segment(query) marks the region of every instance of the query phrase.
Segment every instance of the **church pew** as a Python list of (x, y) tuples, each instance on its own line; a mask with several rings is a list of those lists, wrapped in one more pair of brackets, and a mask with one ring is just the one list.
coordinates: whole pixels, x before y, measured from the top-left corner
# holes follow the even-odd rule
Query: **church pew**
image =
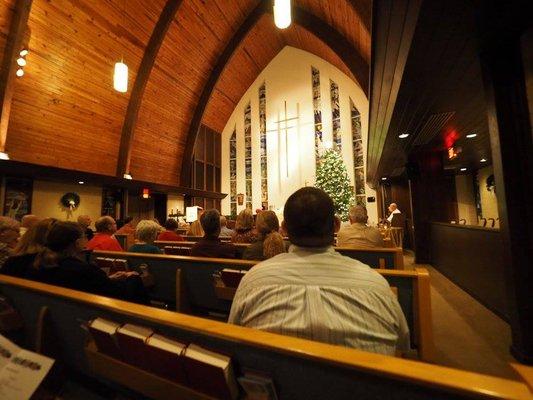
[[(151, 290), (151, 295), (153, 299), (167, 303), (174, 309), (174, 305), (177, 301), (196, 314), (205, 315), (211, 313), (217, 313), (223, 317), (228, 315), (231, 308), (231, 300), (218, 295), (214, 283), (213, 275), (224, 268), (248, 270), (258, 262), (256, 261), (195, 257), (96, 251), (92, 253), (93, 260), (98, 257), (119, 258), (127, 259), (129, 268), (135, 270), (141, 264), (147, 264), (151, 273), (154, 275), (155, 285)], [(429, 275), (425, 269), (419, 269), (412, 271), (402, 271), (381, 269), (377, 271), (383, 275), (390, 285), (398, 289), (398, 299), (409, 325), (413, 347), (417, 350), (420, 357), (426, 360), (431, 360), (433, 352), (433, 341), (432, 337)], [(176, 282), (176, 273), (177, 269), (181, 270), (181, 282)]]
[[(160, 399), (167, 398), (170, 392), (165, 391), (165, 386), (154, 386), (155, 377), (144, 372), (144, 379), (127, 379), (126, 371), (134, 368), (117, 362), (109, 357), (107, 362), (97, 362), (106, 358), (87, 346), (88, 335), (81, 325), (97, 316), (121, 323), (131, 323), (152, 328), (158, 332), (186, 343), (191, 342), (231, 356), (238, 377), (247, 369), (259, 372), (272, 379), (279, 399), (344, 399), (353, 398), (376, 399), (458, 399), (479, 398), (529, 400), (531, 394), (525, 383), (398, 358), (376, 354), (265, 332), (108, 298), (8, 276), (0, 276), (0, 294), (8, 300), (23, 317), (25, 346), (31, 350), (39, 337), (44, 341), (54, 341), (55, 358), (69, 369), (98, 380), (105, 385), (132, 390), (142, 395)], [(46, 306), (47, 329), (38, 329), (43, 311)], [(181, 398), (187, 398), (186, 390)]]
[[(403, 252), (402, 248), (362, 248), (340, 247), (335, 247), (335, 250), (344, 255), (358, 260), (374, 268), (397, 269), (404, 269)], [(183, 242), (161, 241), (155, 241), (154, 244), (164, 250), (166, 246), (187, 247), (192, 247), (196, 242), (185, 241)], [(240, 243), (234, 245), (239, 248), (241, 255), (250, 244)]]

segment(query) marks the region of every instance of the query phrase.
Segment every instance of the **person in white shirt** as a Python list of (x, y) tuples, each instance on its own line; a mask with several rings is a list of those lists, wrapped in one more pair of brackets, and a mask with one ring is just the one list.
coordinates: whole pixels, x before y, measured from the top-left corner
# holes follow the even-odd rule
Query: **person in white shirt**
[(388, 209), (390, 213), (387, 219), (388, 223), (392, 223), (392, 221), (395, 213), (396, 214), (401, 214), (401, 212), (398, 208), (396, 203), (391, 203), (388, 208)]
[(406, 352), (409, 348), (409, 332), (405, 317), (386, 280), (377, 272), (359, 261), (337, 253), (332, 246), (335, 232), (341, 223), (335, 216), (333, 202), (325, 192), (317, 188), (305, 187), (292, 194), (286, 202), (282, 226), (292, 244), (289, 251), (257, 264), (243, 278), (236, 292), (229, 317), (230, 323), (293, 336), (385, 354), (392, 355), (398, 350)]

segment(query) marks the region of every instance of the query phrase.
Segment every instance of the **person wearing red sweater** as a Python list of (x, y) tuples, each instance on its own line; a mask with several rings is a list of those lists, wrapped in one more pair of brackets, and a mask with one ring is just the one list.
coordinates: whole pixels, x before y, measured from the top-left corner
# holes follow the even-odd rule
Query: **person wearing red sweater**
[(115, 220), (109, 216), (101, 216), (95, 223), (96, 231), (97, 231), (93, 238), (88, 242), (86, 248), (90, 250), (122, 251), (124, 251), (117, 240), (112, 235), (116, 232), (117, 228)]
[(165, 231), (162, 232), (158, 235), (157, 240), (160, 241), (184, 241), (184, 239), (180, 234), (179, 236), (176, 232), (179, 226), (178, 223), (175, 219), (170, 218), (166, 220), (165, 225)]

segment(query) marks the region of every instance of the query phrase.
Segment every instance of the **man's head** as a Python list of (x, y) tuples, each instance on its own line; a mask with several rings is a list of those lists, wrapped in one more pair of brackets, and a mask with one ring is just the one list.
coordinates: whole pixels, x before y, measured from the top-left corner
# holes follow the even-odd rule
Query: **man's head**
[(334, 233), (340, 228), (340, 220), (335, 217), (333, 201), (323, 190), (311, 187), (305, 187), (297, 191), (290, 196), (285, 204), (284, 211), (284, 220), (282, 224), (283, 228), (288, 234), (290, 242), (298, 246), (311, 247), (323, 247), (331, 245), (334, 239)]
[(80, 215), (77, 220), (80, 225), (85, 229), (86, 229), (91, 225), (92, 221), (89, 215)]
[(204, 231), (205, 236), (214, 237), (219, 237), (221, 228), (220, 225), (220, 213), (215, 209), (211, 209), (203, 212), (203, 213), (200, 217), (200, 222)]
[(13, 248), (15, 247), (17, 243), (20, 236), (20, 226), (19, 222), (9, 217), (0, 216), (0, 242), (5, 243), (8, 247)]
[(108, 216), (102, 216), (96, 220), (95, 225), (96, 231), (99, 233), (103, 233), (112, 234), (116, 232), (117, 228), (115, 220), (112, 217)]
[(349, 211), (349, 217), (351, 224), (358, 223), (366, 224), (368, 220), (368, 216), (366, 208), (362, 206), (358, 205), (354, 206), (352, 206)]
[(36, 215), (28, 214), (26, 215), (24, 215), (21, 220), (21, 227), (27, 228), (28, 229), (32, 227), (37, 224), (40, 220)]
[(388, 208), (389, 212), (392, 212), (396, 210), (397, 208), (397, 204), (395, 203), (391, 203)]
[(169, 231), (175, 231), (179, 227), (178, 223), (175, 219), (171, 218), (170, 218), (166, 220), (165, 225), (165, 229)]

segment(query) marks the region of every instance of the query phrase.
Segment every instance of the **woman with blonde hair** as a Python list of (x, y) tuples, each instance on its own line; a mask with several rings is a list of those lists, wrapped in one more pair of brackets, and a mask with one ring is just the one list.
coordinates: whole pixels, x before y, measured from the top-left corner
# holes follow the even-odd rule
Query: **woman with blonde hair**
[(6, 262), (1, 271), (4, 274), (31, 279), (31, 275), (36, 271), (33, 267), (34, 261), (38, 253), (42, 252), (46, 247), (46, 241), (48, 233), (53, 225), (58, 221), (54, 218), (48, 218), (38, 222), (26, 231), (17, 244), (11, 256)]
[[(258, 233), (258, 239), (247, 248), (243, 254), (242, 259), (258, 260), (263, 260), (285, 251), (285, 247), (281, 235), (278, 233), (280, 225), (276, 214), (272, 211), (263, 211), (257, 215), (256, 225), (256, 229)], [(265, 253), (265, 245), (267, 248), (268, 257)], [(281, 246), (279, 246), (279, 237), (281, 240)]]
[(136, 225), (135, 235), (137, 242), (127, 250), (129, 252), (162, 254), (163, 252), (160, 248), (154, 245), (154, 240), (155, 241), (160, 231), (161, 227), (158, 223), (152, 220), (142, 220)]
[(232, 235), (231, 240), (232, 243), (252, 243), (256, 241), (258, 237), (254, 230), (254, 221), (252, 212), (249, 208), (241, 211), (237, 217), (235, 227), (235, 233)]

